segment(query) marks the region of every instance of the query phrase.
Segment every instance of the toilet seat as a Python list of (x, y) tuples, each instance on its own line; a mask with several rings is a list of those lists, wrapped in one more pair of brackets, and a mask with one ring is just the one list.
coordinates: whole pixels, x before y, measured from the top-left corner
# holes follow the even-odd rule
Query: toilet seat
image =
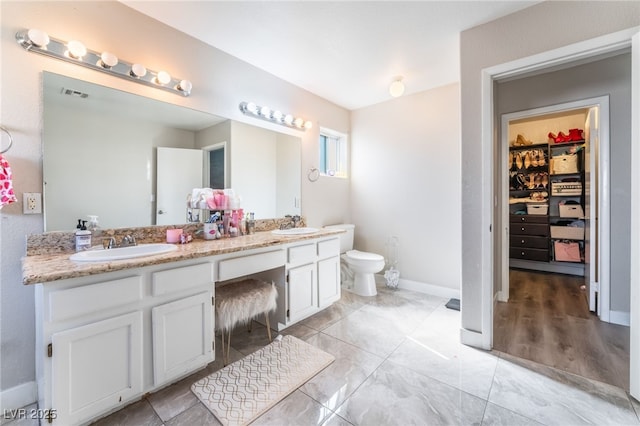
[(357, 250), (351, 250), (346, 252), (346, 256), (351, 259), (356, 260), (377, 261), (384, 260), (383, 256), (373, 253), (365, 252)]

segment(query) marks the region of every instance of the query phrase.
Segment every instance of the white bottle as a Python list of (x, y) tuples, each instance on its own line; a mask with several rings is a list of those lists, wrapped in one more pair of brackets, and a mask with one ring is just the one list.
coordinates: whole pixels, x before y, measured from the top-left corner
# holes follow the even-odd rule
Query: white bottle
[(91, 248), (91, 231), (87, 230), (86, 225), (86, 221), (79, 221), (79, 227), (75, 234), (75, 240), (76, 252), (87, 250)]

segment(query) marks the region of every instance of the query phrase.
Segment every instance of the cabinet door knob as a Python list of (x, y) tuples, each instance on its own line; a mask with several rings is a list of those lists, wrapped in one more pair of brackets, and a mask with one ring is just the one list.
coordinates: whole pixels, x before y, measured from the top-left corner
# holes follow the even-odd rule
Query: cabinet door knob
[(520, 241), (522, 242), (520, 243), (525, 244), (525, 240), (524, 239)]
[(523, 217), (521, 217), (521, 222), (524, 222), (525, 220), (525, 218)]
[(521, 230), (524, 231), (525, 231), (525, 227), (522, 227)]
[(524, 256), (525, 254), (525, 252), (521, 252), (521, 255)]

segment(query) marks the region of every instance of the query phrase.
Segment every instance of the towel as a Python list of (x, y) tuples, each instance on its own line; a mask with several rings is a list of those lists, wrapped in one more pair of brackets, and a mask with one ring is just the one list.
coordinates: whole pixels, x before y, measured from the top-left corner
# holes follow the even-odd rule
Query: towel
[(10, 166), (6, 159), (0, 153), (0, 209), (4, 206), (17, 201), (13, 188), (12, 179), (12, 174)]

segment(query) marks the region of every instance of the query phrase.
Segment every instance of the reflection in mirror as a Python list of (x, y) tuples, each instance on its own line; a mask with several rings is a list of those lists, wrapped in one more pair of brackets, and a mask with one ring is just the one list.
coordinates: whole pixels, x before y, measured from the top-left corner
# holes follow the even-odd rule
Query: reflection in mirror
[[(255, 212), (256, 218), (282, 217), (286, 214), (300, 214), (300, 138), (221, 118), (205, 113), (55, 74), (44, 72), (43, 157), (45, 231), (72, 230), (79, 219), (87, 219), (87, 215), (98, 215), (102, 228), (134, 227), (168, 223), (178, 224), (186, 222), (186, 197), (193, 187), (232, 187), (242, 198), (243, 210)], [(163, 166), (158, 162), (158, 147), (200, 152), (191, 163), (181, 166), (177, 156), (170, 156)], [(190, 168), (202, 171), (196, 182), (179, 183)], [(165, 185), (178, 186), (171, 197), (159, 204)], [(172, 215), (168, 221), (158, 221), (160, 210)], [(166, 170), (158, 176), (157, 170), (162, 167)]]

